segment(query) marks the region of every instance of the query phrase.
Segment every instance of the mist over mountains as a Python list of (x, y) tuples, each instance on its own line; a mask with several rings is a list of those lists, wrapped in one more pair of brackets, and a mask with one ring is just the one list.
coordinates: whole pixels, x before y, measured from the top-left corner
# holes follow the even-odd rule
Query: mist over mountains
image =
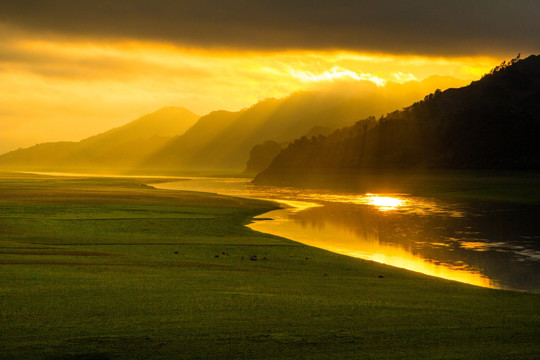
[(540, 56), (531, 56), (526, 59), (503, 64), (491, 73), (463, 88), (435, 92), (400, 111), (395, 111), (379, 118), (372, 117), (359, 121), (352, 126), (340, 129), (327, 136), (307, 137), (298, 139), (278, 154), (270, 166), (255, 178), (254, 183), (289, 185), (298, 184), (315, 177), (332, 174), (360, 174), (364, 171), (427, 169), (540, 169)]
[(198, 120), (199, 116), (182, 107), (165, 107), (153, 113), (141, 117), (125, 125), (91, 137), (78, 142), (56, 142), (39, 144), (29, 148), (16, 150), (0, 156), (0, 168), (19, 170), (35, 170), (48, 171), (52, 170), (87, 171), (94, 171), (98, 172), (123, 169), (138, 165), (140, 159), (146, 157), (162, 148), (170, 140), (173, 135), (183, 133)]
[(540, 169), (540, 56), (531, 56), (526, 59), (502, 65), (489, 74), (465, 87), (432, 92), (436, 84), (444, 88), (459, 83), (457, 79), (432, 77), (420, 82), (413, 81), (403, 84), (388, 83), (385, 87), (378, 87), (371, 83), (341, 84), (293, 94), (282, 99), (267, 99), (240, 111), (216, 111), (201, 117), (184, 108), (168, 107), (142, 117), (123, 126), (77, 142), (46, 143), (0, 155), (0, 170), (177, 174), (210, 171), (241, 172), (245, 170), (254, 174), (264, 169), (253, 181), (262, 184), (296, 185), (314, 177), (335, 174), (358, 174), (364, 171), (426, 169)]
[[(243, 171), (250, 157), (250, 153), (254, 146), (270, 141), (284, 145), (301, 136), (325, 134), (342, 127), (351, 125), (360, 119), (373, 114), (380, 115), (418, 100), (428, 91), (433, 91), (435, 84), (447, 87), (463, 82), (453, 78), (432, 77), (421, 82), (413, 81), (403, 84), (388, 83), (386, 87), (378, 87), (370, 82), (340, 83), (290, 95), (281, 99), (266, 99), (246, 109), (234, 112), (216, 111), (200, 118), (184, 108), (169, 107), (145, 116), (122, 127), (76, 142), (63, 142), (39, 144), (30, 148), (17, 150), (0, 156), (0, 168), (12, 170), (147, 173), (177, 173), (197, 171)], [(263, 164), (254, 168), (261, 171), (272, 160), (273, 155)]]

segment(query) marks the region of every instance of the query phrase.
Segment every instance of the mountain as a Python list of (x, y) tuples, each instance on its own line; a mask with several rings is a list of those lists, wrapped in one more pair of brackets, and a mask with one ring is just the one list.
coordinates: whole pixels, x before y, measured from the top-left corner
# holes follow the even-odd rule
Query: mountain
[[(175, 138), (165, 147), (142, 162), (139, 167), (154, 170), (226, 170), (243, 171), (249, 159), (253, 147), (270, 141), (280, 144), (289, 142), (312, 131), (314, 127), (335, 129), (353, 124), (364, 117), (371, 115), (379, 115), (407, 104), (422, 97), (426, 92), (428, 86), (431, 92), (433, 79), (426, 79), (426, 82), (411, 82), (404, 84), (390, 84), (382, 89), (368, 82), (362, 82), (348, 88), (338, 85), (336, 87), (296, 93), (284, 98), (263, 100), (249, 108), (236, 112), (217, 111), (202, 117), (197, 124), (182, 135)], [(464, 83), (452, 78), (440, 78), (436, 80), (439, 84)]]
[(153, 113), (141, 117), (125, 125), (83, 140), (79, 142), (60, 142), (39, 144), (29, 148), (16, 150), (0, 156), (0, 168), (4, 169), (19, 170), (87, 170), (97, 171), (127, 169), (137, 164), (152, 153), (156, 152), (167, 144), (173, 136), (182, 134), (195, 124), (199, 117), (183, 107), (165, 107)]
[(245, 171), (243, 172), (247, 175), (253, 174), (254, 175), (258, 173), (267, 168), (283, 148), (281, 145), (274, 141), (269, 140), (261, 144), (256, 145), (252, 148), (250, 152), (250, 156), (247, 162)]
[[(279, 153), (288, 146), (290, 142), (284, 142), (280, 144), (271, 140), (269, 140), (263, 143), (255, 145), (251, 150), (249, 158), (246, 164), (246, 168), (243, 175), (250, 176), (254, 176), (268, 167)], [(303, 135), (308, 138), (321, 135), (328, 135), (334, 131), (330, 127), (314, 126), (307, 134)]]
[(268, 168), (255, 177), (254, 182), (261, 184), (300, 184), (310, 178), (336, 174), (369, 172), (375, 170), (436, 169), (540, 169), (540, 56), (531, 56), (523, 60), (515, 59), (494, 69), (491, 73), (463, 88), (435, 92), (401, 111), (395, 111), (377, 119), (373, 117), (362, 120), (351, 126), (340, 129), (327, 136), (298, 139), (279, 154)]
[[(462, 81), (455, 78), (427, 78), (423, 82), (413, 81), (403, 84), (388, 83), (382, 88), (367, 81), (341, 82), (321, 86), (314, 90), (296, 93), (280, 99), (266, 99), (248, 108), (236, 112), (224, 111), (215, 111), (200, 118), (186, 109), (173, 107), (165, 108), (136, 120), (126, 125), (78, 142), (46, 143), (0, 155), (0, 169), (16, 170), (90, 172), (182, 173), (196, 171), (243, 171), (250, 157), (250, 153), (254, 146), (271, 141), (283, 145), (307, 134), (321, 134), (321, 128), (327, 133), (343, 126), (348, 126), (369, 115), (379, 115), (407, 104), (422, 97), (428, 87), (432, 91), (435, 82), (443, 86)], [(251, 171), (258, 171), (266, 167), (276, 154), (276, 149), (265, 147), (254, 153), (259, 156), (252, 164)], [(269, 149), (271, 154), (262, 154)]]

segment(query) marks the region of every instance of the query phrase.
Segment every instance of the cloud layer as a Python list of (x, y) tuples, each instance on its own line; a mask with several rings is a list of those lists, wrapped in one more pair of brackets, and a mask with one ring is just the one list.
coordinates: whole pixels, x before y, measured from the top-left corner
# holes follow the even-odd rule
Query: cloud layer
[[(341, 91), (346, 82), (371, 81), (370, 85), (425, 78), (434, 74), (470, 80), (477, 78), (504, 59), (508, 60), (519, 52), (524, 56), (538, 51), (540, 2), (536, 0), (376, 0), (156, 0), (2, 0), (0, 4), (0, 152), (45, 141), (76, 140), (123, 124), (143, 114), (168, 105), (184, 106), (201, 115), (216, 109), (237, 110), (268, 97), (281, 97), (295, 91), (339, 85)], [(440, 87), (436, 78), (431, 88)]]
[(538, 22), (540, 2), (533, 0), (415, 0), (411, 1), (379, 0), (336, 0), (332, 1), (314, 0), (225, 0), (217, 2), (212, 0), (163, 0), (159, 1), (141, 0), (117, 0), (113, 1), (95, 0), (10, 0), (0, 2), (0, 22), (19, 30), (37, 32), (47, 36), (75, 36), (87, 38), (133, 39), (169, 42), (186, 46), (264, 50), (305, 49), (344, 49), (353, 51), (437, 55), (463, 55), (486, 54), (504, 56), (526, 53), (537, 52), (540, 41), (540, 26)]

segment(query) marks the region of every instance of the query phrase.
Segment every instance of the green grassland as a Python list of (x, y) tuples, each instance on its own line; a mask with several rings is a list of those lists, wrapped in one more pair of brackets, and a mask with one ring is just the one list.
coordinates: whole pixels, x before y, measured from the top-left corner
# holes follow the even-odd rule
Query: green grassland
[[(280, 238), (255, 232), (244, 226), (251, 218), (274, 208), (272, 203), (200, 193), (159, 190), (140, 184), (145, 180), (64, 178), (29, 175), (1, 174), (0, 182), (0, 359), (197, 359), (226, 358), (303, 359), (540, 359), (540, 295), (479, 288), (442, 280), (370, 262), (338, 255)], [(255, 254), (258, 261), (249, 260)]]

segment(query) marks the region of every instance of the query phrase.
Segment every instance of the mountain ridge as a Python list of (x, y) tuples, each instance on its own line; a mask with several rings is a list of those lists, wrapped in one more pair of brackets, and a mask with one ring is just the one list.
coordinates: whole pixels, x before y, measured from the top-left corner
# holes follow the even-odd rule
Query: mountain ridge
[(142, 116), (124, 125), (84, 139), (78, 142), (57, 142), (37, 144), (29, 148), (12, 151), (0, 156), (0, 168), (21, 170), (61, 170), (65, 169), (76, 170), (99, 170), (105, 168), (130, 167), (142, 156), (147, 152), (153, 152), (164, 146), (172, 134), (187, 131), (199, 117), (185, 108), (169, 106)]
[[(340, 87), (294, 93), (284, 98), (277, 99), (273, 98), (263, 100), (246, 109), (236, 112), (217, 111), (202, 117), (196, 125), (182, 136), (176, 138), (162, 150), (141, 163), (142, 168), (156, 167), (172, 170), (180, 168), (187, 170), (221, 170), (242, 172), (245, 168), (253, 147), (268, 141), (287, 143), (310, 132), (316, 126), (334, 129), (352, 124), (363, 117), (374, 114), (382, 114), (416, 100), (425, 94), (424, 90), (432, 78), (424, 81), (389, 85), (387, 89), (381, 89), (371, 83), (365, 82), (357, 85), (362, 91), (354, 87), (344, 90)], [(451, 85), (462, 81), (446, 77), (444, 84)], [(211, 139), (202, 137), (203, 133), (212, 134)]]
[[(236, 112), (220, 110), (198, 117), (184, 108), (176, 107), (163, 108), (154, 113), (143, 116), (125, 125), (82, 140), (76, 143), (47, 143), (5, 154), (0, 156), (0, 168), (22, 170), (98, 172), (157, 173), (172, 174), (206, 171), (236, 171), (240, 173), (244, 170), (254, 146), (270, 141), (286, 144), (311, 132), (315, 128), (335, 129), (352, 124), (365, 116), (384, 113), (416, 100), (425, 94), (426, 85), (432, 90), (433, 79), (429, 78), (422, 81), (414, 81), (403, 84), (388, 83), (387, 87), (381, 88), (367, 81), (344, 83), (334, 83), (309, 91), (298, 92), (279, 99), (271, 98), (262, 100), (248, 108)], [(190, 119), (182, 129), (177, 128), (172, 118), (185, 117)], [(160, 125), (147, 120), (159, 115), (163, 118), (173, 117), (169, 120), (163, 119)], [(444, 84), (449, 85), (462, 80), (444, 78)]]
[(255, 177), (254, 182), (260, 184), (294, 184), (314, 175), (361, 172), (365, 170), (388, 169), (392, 170), (409, 169), (540, 169), (540, 56), (534, 55), (520, 61), (514, 60), (495, 69), (489, 74), (465, 87), (435, 92), (400, 111), (394, 111), (378, 119), (370, 118), (359, 121), (355, 125), (337, 130), (329, 136), (298, 139), (278, 155), (269, 167)]

